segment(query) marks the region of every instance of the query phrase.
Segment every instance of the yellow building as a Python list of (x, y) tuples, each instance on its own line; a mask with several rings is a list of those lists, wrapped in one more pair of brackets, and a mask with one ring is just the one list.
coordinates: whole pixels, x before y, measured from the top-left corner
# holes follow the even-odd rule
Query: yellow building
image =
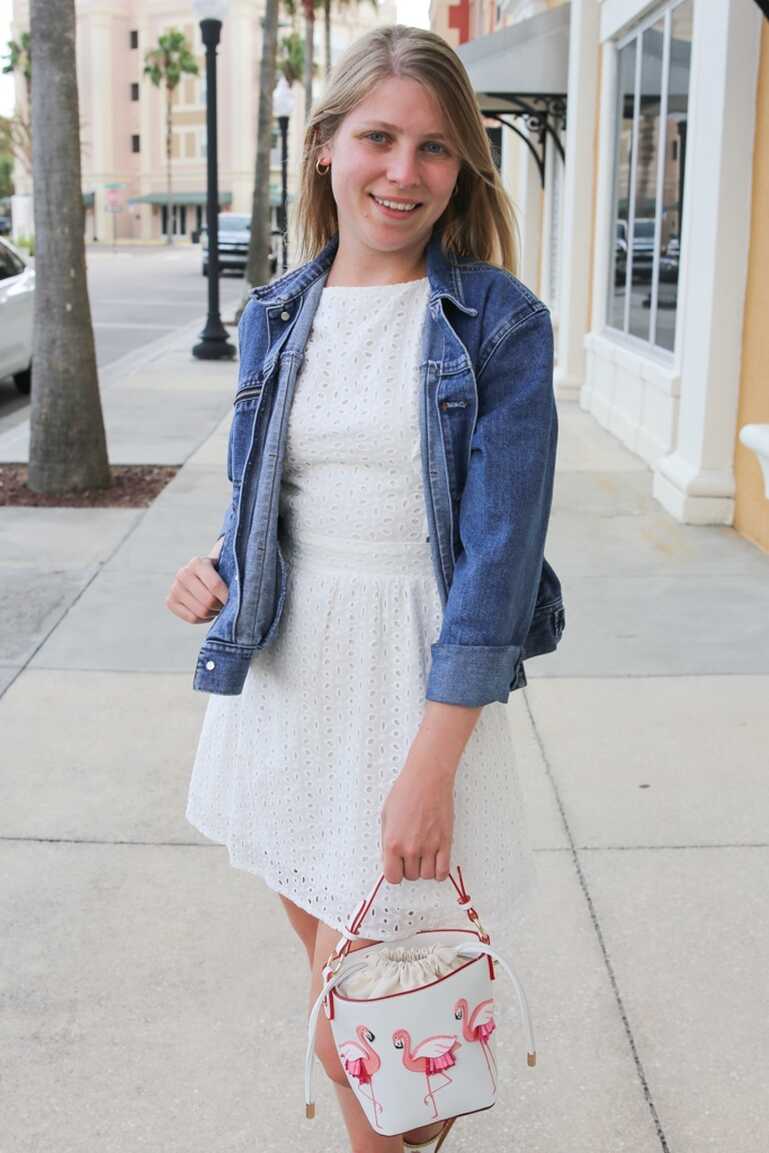
[(578, 403), (652, 468), (654, 497), (678, 520), (691, 524), (729, 524), (759, 547), (769, 551), (769, 287), (769, 23), (754, 0), (502, 0), (434, 1), (430, 25), (458, 48), (489, 124), (500, 136), (501, 172), (518, 210), (522, 244), (520, 275), (551, 307), (557, 335), (556, 391)]

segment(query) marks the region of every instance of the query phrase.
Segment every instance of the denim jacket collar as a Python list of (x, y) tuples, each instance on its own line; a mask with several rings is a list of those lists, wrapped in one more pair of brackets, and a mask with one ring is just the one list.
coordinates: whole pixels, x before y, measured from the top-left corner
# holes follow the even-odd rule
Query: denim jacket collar
[[(441, 298), (446, 298), (459, 309), (470, 316), (478, 316), (478, 310), (464, 302), (461, 276), (456, 256), (451, 253), (444, 253), (441, 244), (442, 228), (437, 221), (426, 247), (426, 272), (430, 287), (429, 305), (432, 310)], [(336, 232), (314, 259), (275, 281), (252, 289), (250, 295), (269, 305), (287, 305), (302, 295), (307, 288), (321, 278), (325, 281), (337, 250), (340, 234)]]

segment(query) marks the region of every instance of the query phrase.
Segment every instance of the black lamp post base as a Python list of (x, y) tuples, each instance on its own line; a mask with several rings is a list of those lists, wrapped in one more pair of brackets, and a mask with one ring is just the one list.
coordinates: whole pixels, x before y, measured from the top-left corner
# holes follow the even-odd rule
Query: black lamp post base
[(201, 334), (201, 341), (193, 347), (192, 352), (194, 357), (207, 360), (226, 359), (235, 358), (236, 350), (231, 342), (224, 326), (218, 321), (212, 324), (210, 320)]

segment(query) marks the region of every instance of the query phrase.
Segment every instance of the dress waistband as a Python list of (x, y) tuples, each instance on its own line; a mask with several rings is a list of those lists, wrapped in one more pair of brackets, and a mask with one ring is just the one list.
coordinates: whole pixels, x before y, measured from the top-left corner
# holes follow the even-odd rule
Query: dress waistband
[(286, 561), (293, 567), (359, 573), (398, 575), (423, 575), (432, 574), (432, 562), (429, 543), (424, 538), (417, 540), (363, 540), (335, 537), (303, 531), (300, 537), (294, 535), (282, 537), (280, 543)]

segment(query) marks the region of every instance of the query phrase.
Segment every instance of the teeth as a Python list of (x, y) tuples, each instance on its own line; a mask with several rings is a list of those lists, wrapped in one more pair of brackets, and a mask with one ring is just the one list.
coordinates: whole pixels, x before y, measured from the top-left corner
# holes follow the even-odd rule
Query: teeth
[(383, 199), (373, 196), (376, 202), (399, 211), (410, 211), (415, 207), (417, 202), (411, 202), (407, 204), (399, 203)]

